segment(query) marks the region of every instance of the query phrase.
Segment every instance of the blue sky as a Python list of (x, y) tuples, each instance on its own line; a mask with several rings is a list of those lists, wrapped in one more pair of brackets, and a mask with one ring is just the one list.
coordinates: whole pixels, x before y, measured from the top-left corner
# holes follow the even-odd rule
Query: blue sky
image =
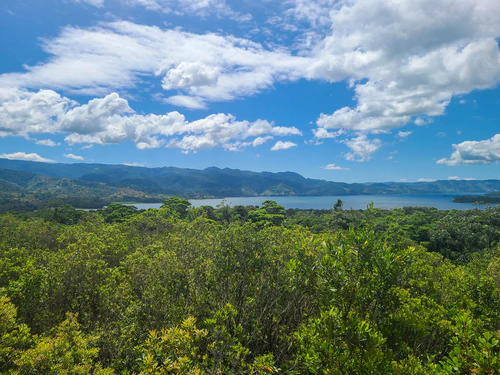
[(489, 0), (275, 0), (3, 0), (0, 7), (0, 158), (71, 163), (84, 162), (201, 168), (213, 166), (262, 171), (295, 171), (307, 177), (349, 182), (500, 178), (500, 49), (500, 1)]

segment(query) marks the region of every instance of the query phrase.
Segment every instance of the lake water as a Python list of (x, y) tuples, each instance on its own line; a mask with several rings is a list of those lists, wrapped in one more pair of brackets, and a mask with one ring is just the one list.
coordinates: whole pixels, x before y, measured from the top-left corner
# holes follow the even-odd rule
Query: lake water
[[(198, 207), (206, 205), (215, 207), (222, 202), (231, 206), (238, 205), (253, 205), (260, 206), (264, 201), (269, 199), (275, 201), (286, 208), (313, 209), (331, 209), (336, 201), (340, 198), (344, 203), (344, 209), (366, 209), (367, 205), (373, 201), (375, 208), (379, 208), (390, 209), (398, 207), (415, 206), (430, 207), (434, 207), (440, 210), (449, 210), (454, 209), (463, 210), (475, 207), (468, 203), (452, 203), (452, 195), (435, 194), (437, 195), (366, 195), (344, 196), (299, 196), (273, 197), (269, 196), (253, 197), (230, 197), (223, 199), (209, 199), (189, 200), (194, 207)], [(139, 203), (132, 205), (140, 209), (159, 208), (161, 203), (153, 204)], [(469, 193), (466, 195), (473, 195)]]

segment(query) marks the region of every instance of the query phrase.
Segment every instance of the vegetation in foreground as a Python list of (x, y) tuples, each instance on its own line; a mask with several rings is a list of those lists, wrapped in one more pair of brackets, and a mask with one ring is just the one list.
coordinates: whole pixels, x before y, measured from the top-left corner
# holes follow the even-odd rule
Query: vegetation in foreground
[(75, 211), (70, 205), (26, 214), (0, 215), (0, 373), (11, 374), (449, 374), (496, 374), (500, 373), (500, 209), (449, 211), (411, 207), (393, 210), (344, 211), (339, 201), (334, 210), (314, 211), (285, 210), (271, 200), (258, 207), (229, 206), (192, 208), (185, 199), (169, 198), (161, 209), (141, 212), (118, 204), (96, 212)]

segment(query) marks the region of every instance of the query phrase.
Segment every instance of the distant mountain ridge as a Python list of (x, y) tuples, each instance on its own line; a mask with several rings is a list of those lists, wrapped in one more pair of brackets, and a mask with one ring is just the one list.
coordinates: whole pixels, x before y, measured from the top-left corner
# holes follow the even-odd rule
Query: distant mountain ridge
[[(500, 190), (500, 180), (446, 180), (431, 182), (419, 182), (407, 183), (397, 182), (375, 183), (347, 183), (305, 178), (296, 172), (254, 172), (235, 169), (211, 167), (201, 170), (171, 167), (151, 168), (121, 165), (95, 164), (78, 163), (72, 164), (45, 163), (0, 159), (0, 169), (25, 171), (61, 179), (70, 179), (91, 184), (96, 184), (101, 187), (126, 188), (132, 191), (145, 193), (149, 197), (157, 195), (175, 195), (188, 198), (250, 196), (283, 196), (287, 195), (324, 196), (391, 194), (446, 194), (469, 193), (486, 193)], [(0, 178), (0, 189), (13, 189), (9, 182)]]

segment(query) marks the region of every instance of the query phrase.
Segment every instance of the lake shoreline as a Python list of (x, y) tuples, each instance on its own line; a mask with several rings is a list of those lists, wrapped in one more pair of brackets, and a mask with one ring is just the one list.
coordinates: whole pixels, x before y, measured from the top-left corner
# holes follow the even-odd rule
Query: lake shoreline
[[(239, 199), (264, 198), (288, 198), (292, 197), (301, 198), (314, 198), (318, 197), (325, 198), (335, 197), (341, 199), (344, 197), (355, 197), (384, 196), (402, 196), (406, 197), (419, 196), (437, 196), (441, 195), (444, 197), (448, 197), (453, 198), (463, 196), (483, 196), (486, 192), (479, 192), (475, 193), (437, 193), (415, 194), (357, 194), (335, 195), (260, 195), (244, 196), (222, 197), (193, 198), (180, 198), (186, 199), (191, 202), (192, 201), (218, 200)], [(163, 204), (163, 201), (150, 201), (152, 202), (130, 201), (125, 202), (119, 201), (114, 201), (109, 204), (122, 204), (126, 205), (145, 204)], [(455, 202), (459, 204), (463, 202)]]
[[(392, 195), (386, 194), (356, 195), (314, 196), (265, 196), (243, 197), (234, 197), (203, 199), (188, 199), (194, 207), (209, 206), (216, 207), (222, 203), (229, 206), (244, 205), (260, 206), (266, 200), (273, 200), (287, 209), (294, 209), (317, 210), (332, 209), (335, 202), (339, 199), (343, 201), (345, 210), (352, 209), (366, 209), (369, 204), (373, 202), (375, 208), (388, 209), (407, 207), (433, 207), (439, 210), (463, 210), (477, 207), (470, 203), (457, 203), (453, 202), (453, 198), (462, 194), (438, 193), (440, 194), (396, 194)], [(140, 209), (159, 208), (164, 202), (152, 203), (146, 203), (122, 202), (121, 204), (131, 205)], [(477, 195), (481, 195), (485, 193), (477, 193)]]

